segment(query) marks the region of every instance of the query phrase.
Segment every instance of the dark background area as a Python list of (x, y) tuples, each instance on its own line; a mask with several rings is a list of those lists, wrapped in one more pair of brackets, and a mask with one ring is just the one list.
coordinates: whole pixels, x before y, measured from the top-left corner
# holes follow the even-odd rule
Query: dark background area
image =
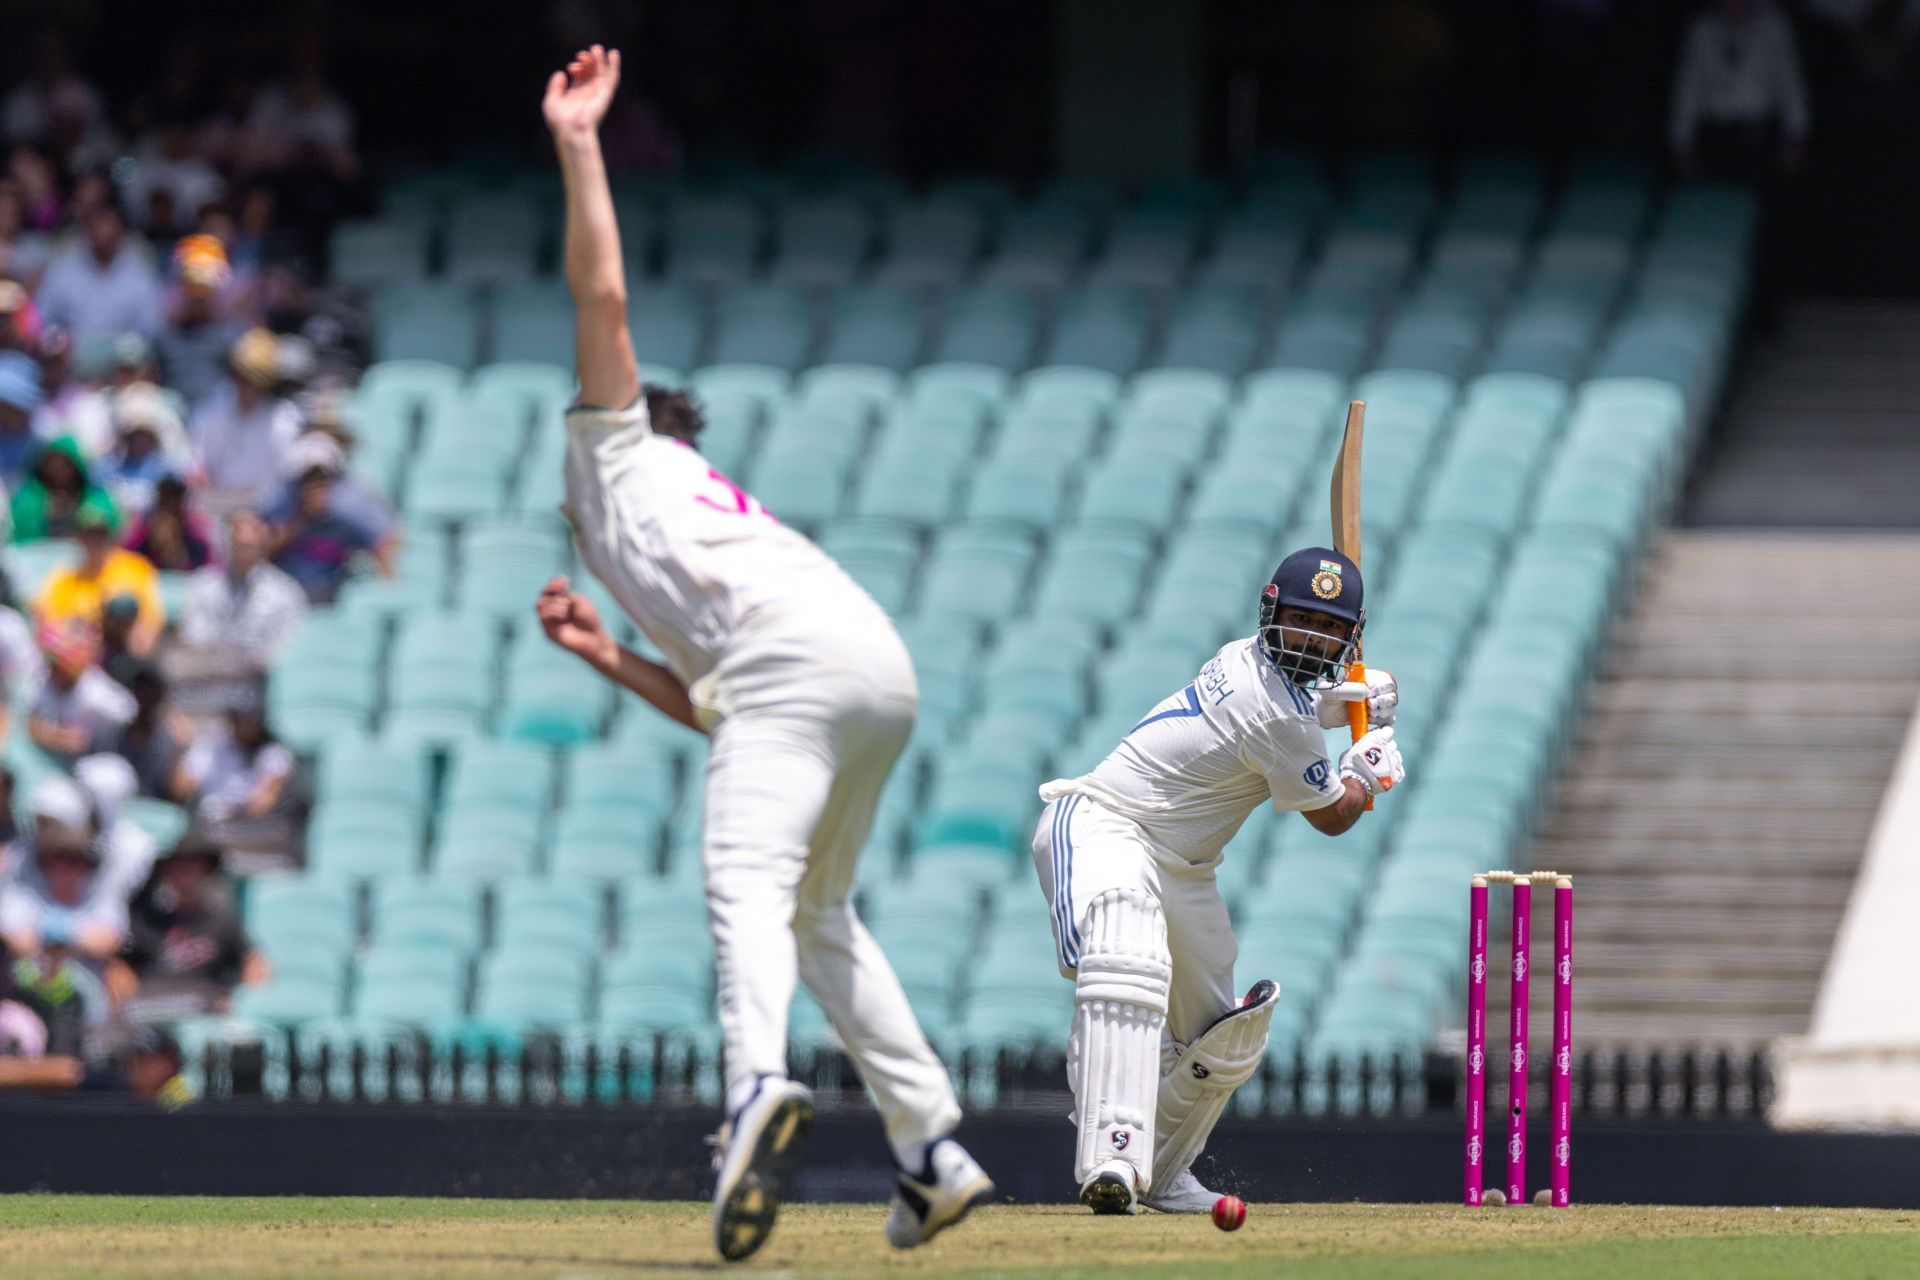
[[(332, 80), (354, 107), (373, 179), (481, 152), (505, 160), (537, 157), (544, 146), (533, 104), (544, 75), (578, 43), (597, 36), (627, 52), (629, 87), (680, 135), (691, 175), (736, 165), (851, 156), (913, 179), (977, 170), (1034, 181), (1054, 169), (1065, 0), (655, 0), (630, 4), (343, 0), (280, 6), (9, 0), (0, 4), (0, 28), (21, 37), (0, 41), (0, 85), (25, 69), (33, 32), (51, 24), (69, 37), (83, 71), (107, 88), (124, 125), (176, 106), (204, 112), (236, 77), (264, 81), (283, 70), (292, 49), (320, 50)], [(1665, 163), (1665, 125), (1680, 38), (1697, 5), (1655, 0), (1204, 0), (1195, 155), (1220, 174), (1276, 147), (1307, 148), (1335, 161), (1355, 148), (1408, 148), (1444, 158), (1464, 149), (1508, 148), (1550, 158), (1596, 150)], [(1791, 3), (1815, 120), (1807, 165), (1781, 200), (1794, 243), (1791, 288), (1885, 294), (1920, 291), (1920, 255), (1907, 232), (1920, 214), (1920, 42), (1900, 3), (1877, 2), (1852, 29)]]

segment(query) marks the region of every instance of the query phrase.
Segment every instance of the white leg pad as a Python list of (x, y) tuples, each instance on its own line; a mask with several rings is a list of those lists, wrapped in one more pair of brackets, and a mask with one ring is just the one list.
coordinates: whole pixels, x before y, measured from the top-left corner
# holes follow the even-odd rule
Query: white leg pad
[(1200, 1154), (1234, 1090), (1252, 1076), (1263, 1060), (1268, 1038), (1268, 1026), (1280, 992), (1276, 983), (1258, 982), (1243, 1004), (1223, 1015), (1184, 1049), (1159, 1084), (1156, 1123), (1158, 1141), (1154, 1152), (1152, 1183), (1168, 1187)]
[(1076, 1101), (1076, 1180), (1083, 1182), (1101, 1165), (1118, 1159), (1134, 1166), (1140, 1192), (1149, 1187), (1153, 1161), (1155, 1103), (1161, 1038), (1167, 1014), (1171, 966), (1164, 916), (1154, 896), (1138, 888), (1104, 890), (1087, 904), (1084, 942), (1076, 979), (1074, 1022), (1067, 1070)]

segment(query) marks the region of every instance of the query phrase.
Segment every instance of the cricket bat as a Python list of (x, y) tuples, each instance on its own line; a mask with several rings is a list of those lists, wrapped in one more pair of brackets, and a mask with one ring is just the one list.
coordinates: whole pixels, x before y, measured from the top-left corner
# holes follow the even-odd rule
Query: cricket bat
[[(1363, 569), (1360, 514), (1362, 446), (1365, 404), (1357, 400), (1349, 403), (1343, 439), (1332, 474), (1331, 493), (1332, 535), (1334, 548)], [(1356, 741), (1368, 732), (1368, 703), (1362, 698), (1347, 704), (1351, 733)], [(1364, 681), (1364, 666), (1357, 649), (1347, 677), (1348, 681)], [(1374, 800), (1369, 796), (1366, 807), (1372, 809)]]

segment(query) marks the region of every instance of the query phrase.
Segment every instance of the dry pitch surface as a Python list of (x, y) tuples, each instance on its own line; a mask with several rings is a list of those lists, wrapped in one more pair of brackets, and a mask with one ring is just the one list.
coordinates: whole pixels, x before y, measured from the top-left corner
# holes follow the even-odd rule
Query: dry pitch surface
[(1373, 1205), (1255, 1205), (1243, 1230), (1221, 1234), (1204, 1218), (1095, 1219), (1078, 1208), (993, 1206), (924, 1250), (897, 1256), (883, 1244), (879, 1206), (799, 1206), (788, 1209), (768, 1246), (750, 1264), (726, 1269), (713, 1259), (706, 1204), (364, 1199), (241, 1199), (0, 1196), (0, 1278), (197, 1277), (542, 1277), (557, 1280), (757, 1273), (814, 1277), (1196, 1277), (1213, 1280), (1259, 1277), (1586, 1278), (1902, 1277), (1920, 1275), (1920, 1213), (1892, 1211), (1705, 1209), (1593, 1206), (1564, 1211)]

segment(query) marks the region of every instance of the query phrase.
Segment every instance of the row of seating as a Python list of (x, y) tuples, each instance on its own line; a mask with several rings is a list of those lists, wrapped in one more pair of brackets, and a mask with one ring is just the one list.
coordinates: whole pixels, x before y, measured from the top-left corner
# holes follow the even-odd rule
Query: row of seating
[[(886, 790), (858, 882), (861, 902), (944, 1050), (973, 1055), (1061, 1040), (1066, 999), (1026, 853), (1042, 779), (1086, 770), (1221, 643), (1250, 628), (1255, 591), (1281, 550), (1327, 536), (1325, 477), (1345, 398), (1369, 401), (1365, 534), (1372, 658), (1399, 675), (1410, 782), (1339, 842), (1264, 810), (1234, 839), (1219, 874), (1242, 933), (1242, 972), (1279, 976), (1287, 990), (1275, 1043), (1334, 1058), (1414, 1056), (1454, 1009), (1467, 871), (1525, 861), (1526, 842), (1562, 763), (1601, 644), (1719, 388), (1743, 291), (1751, 211), (1719, 196), (1562, 195), (1545, 243), (1526, 243), (1538, 219), (1484, 227), (1484, 271), (1451, 248), (1468, 209), (1520, 209), (1466, 185), (1431, 243), (1437, 198), (1415, 223), (1355, 233), (1354, 201), (1324, 235), (1315, 216), (1288, 296), (1221, 326), (1255, 345), (1313, 315), (1323, 356), (1253, 373), (1195, 362), (1130, 375), (1089, 365), (1027, 369), (1025, 360), (784, 367), (776, 363), (650, 365), (648, 377), (697, 389), (710, 414), (707, 453), (825, 548), (897, 616), (921, 677), (922, 719)], [(553, 1030), (570, 1044), (669, 1043), (684, 1065), (715, 1052), (709, 977), (668, 967), (658, 1012), (614, 1030), (607, 977), (696, 921), (703, 740), (570, 674), (529, 628), (525, 601), (569, 555), (556, 525), (558, 415), (572, 389), (560, 366), (394, 361), (371, 369), (356, 396), (369, 463), (393, 468), (415, 536), (398, 585), (355, 588), (276, 674), (275, 706), (320, 760), (312, 884), (369, 886), (365, 925), (311, 945), (330, 975), (325, 997), (255, 1021), (277, 1045), (488, 1022), (488, 1036)], [(394, 952), (391, 906), (423, 888), (458, 900), (458, 955), (481, 954), (479, 978), (409, 1014), (361, 979)], [(553, 964), (564, 1018), (492, 995), (521, 939), (542, 930), (548, 892), (599, 903)], [(441, 501), (415, 487), (465, 454), (489, 459), (488, 502)], [(815, 343), (838, 332), (837, 302), (789, 294)], [(1057, 341), (1073, 303), (1041, 293), (1020, 321)], [(684, 293), (706, 344), (725, 338), (731, 303)], [(952, 334), (965, 294), (920, 297), (929, 336)], [(1332, 360), (1339, 299), (1355, 300), (1361, 343)], [(818, 1008), (802, 999), (793, 1024), (801, 1048), (831, 1043)], [(1539, 366), (1487, 372), (1492, 352), (1532, 343)], [(1466, 357), (1458, 366), (1402, 358), (1416, 337)], [(1092, 203), (1085, 249), (1129, 224)], [(1234, 216), (1197, 195), (1195, 223), (1216, 228)], [(1149, 326), (1171, 327), (1185, 303), (1150, 302)], [(980, 201), (993, 236), (1026, 225)], [(1550, 279), (1567, 304), (1557, 319), (1534, 286)], [(272, 987), (249, 997), (249, 1009), (274, 1009)], [(671, 222), (678, 199), (648, 206)]]
[[(990, 279), (1050, 278), (1097, 254), (1099, 278), (1166, 283), (1209, 250), (1220, 265), (1213, 276), (1227, 280), (1251, 243), (1266, 257), (1276, 232), (1298, 239), (1330, 224), (1333, 231), (1418, 237), (1438, 226), (1455, 234), (1499, 237), (1636, 235), (1655, 207), (1655, 187), (1645, 171), (1578, 172), (1553, 196), (1539, 173), (1516, 169), (1465, 175), (1448, 200), (1417, 170), (1358, 172), (1343, 195), (1308, 171), (1271, 175), (1238, 191), (1191, 181), (1148, 188), (1132, 201), (1097, 185), (1061, 185), (1021, 202), (1008, 189), (975, 182), (937, 186), (918, 199), (866, 186), (780, 199), (765, 189), (692, 191), (626, 183), (615, 190), (615, 205), (626, 253), (633, 265), (701, 284), (734, 284), (763, 272), (771, 280), (807, 286), (843, 284), (870, 268), (883, 280), (906, 285), (951, 284), (983, 253), (1002, 264)], [(471, 281), (522, 280), (554, 262), (561, 200), (554, 183), (537, 182), (446, 197), (396, 195), (380, 218), (344, 224), (335, 231), (330, 256), (335, 280), (360, 285), (421, 276), (436, 265), (452, 278)], [(1727, 198), (1687, 192), (1670, 218), (1719, 216)]]
[[(1229, 245), (1191, 270), (1124, 276), (1111, 266), (1086, 272), (1052, 258), (1018, 268), (996, 258), (977, 270), (955, 262), (936, 293), (884, 277), (817, 290), (775, 281), (743, 281), (712, 292), (677, 279), (634, 281), (628, 321), (646, 358), (681, 369), (701, 364), (755, 364), (792, 370), (811, 364), (855, 363), (902, 370), (918, 363), (964, 361), (1017, 370), (1037, 364), (1077, 364), (1126, 374), (1150, 362), (1239, 373), (1268, 364), (1302, 364), (1351, 374), (1380, 340), (1385, 362), (1461, 374), (1484, 356), (1494, 367), (1561, 373), (1587, 346), (1639, 264), (1653, 264), (1654, 299), (1690, 314), (1738, 262), (1742, 225), (1731, 220), (1710, 230), (1664, 231), (1644, 245), (1626, 236), (1561, 237), (1540, 242), (1478, 235), (1444, 238), (1425, 252), (1416, 241), (1371, 233), (1336, 236), (1316, 245), (1283, 233)], [(571, 301), (558, 281), (527, 281), (477, 289), (471, 281), (410, 282), (391, 278), (373, 295), (381, 359), (428, 358), (470, 369), (482, 358), (571, 363)]]

